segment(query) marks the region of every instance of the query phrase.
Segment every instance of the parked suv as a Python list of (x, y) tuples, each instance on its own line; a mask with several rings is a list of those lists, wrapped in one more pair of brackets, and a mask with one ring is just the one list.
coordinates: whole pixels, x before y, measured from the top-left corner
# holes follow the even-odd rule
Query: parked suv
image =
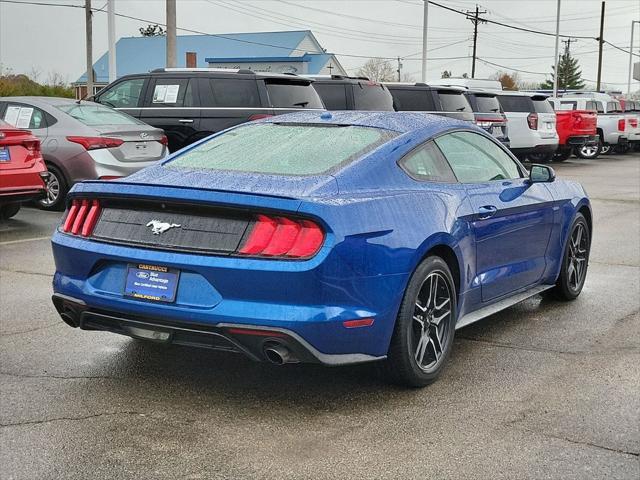
[(533, 161), (543, 162), (551, 160), (558, 147), (558, 135), (556, 131), (556, 118), (555, 111), (545, 95), (531, 93), (510, 91), (497, 91), (497, 97), (508, 120), (509, 130), (510, 148), (515, 155), (521, 159), (528, 158)]
[(313, 86), (320, 96), (326, 108), (330, 110), (358, 110), (381, 111), (393, 111), (393, 99), (387, 87), (383, 84), (371, 81), (365, 77), (352, 77), (336, 75), (330, 76), (310, 76), (314, 81)]
[(597, 114), (597, 132), (599, 136), (599, 143), (596, 155), (592, 155), (592, 151), (587, 149), (580, 149), (576, 150), (576, 154), (582, 158), (593, 158), (599, 154), (605, 154), (610, 153), (612, 148), (624, 148), (628, 143), (628, 138), (626, 134), (626, 120), (621, 107), (620, 102), (606, 94), (594, 92), (585, 92), (584, 94), (576, 93), (565, 95), (560, 98), (560, 104), (566, 108), (570, 108), (576, 110), (596, 110)]
[(508, 135), (508, 129), (506, 116), (502, 111), (502, 109), (495, 93), (479, 90), (466, 90), (464, 94), (471, 106), (474, 113), (475, 123), (492, 135), (508, 147), (510, 146)]
[(465, 89), (437, 86), (430, 86), (424, 83), (386, 83), (387, 86), (393, 98), (394, 109), (397, 111), (417, 111), (430, 113), (467, 121), (474, 122), (474, 115), (471, 107), (467, 99), (464, 94)]
[(259, 118), (306, 109), (325, 109), (322, 101), (312, 86), (312, 79), (292, 75), (257, 73), (247, 70), (215, 69), (160, 69), (147, 73), (124, 76), (107, 86), (96, 95), (94, 101), (121, 110), (146, 123), (164, 130), (169, 140), (169, 150), (173, 152), (207, 136), (238, 124)]

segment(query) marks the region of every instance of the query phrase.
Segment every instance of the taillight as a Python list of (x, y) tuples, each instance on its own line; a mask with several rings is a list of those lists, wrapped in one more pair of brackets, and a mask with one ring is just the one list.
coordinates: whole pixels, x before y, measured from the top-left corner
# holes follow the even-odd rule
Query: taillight
[(258, 119), (268, 118), (273, 116), (275, 115), (269, 114), (254, 114), (249, 116), (249, 121), (260, 120)]
[(66, 136), (67, 140), (71, 142), (80, 144), (87, 150), (92, 150), (106, 148), (112, 148), (117, 147), (123, 144), (124, 142), (122, 139), (105, 137), (96, 137), (74, 136)]
[(159, 141), (162, 145), (167, 146), (168, 144), (168, 137), (166, 135), (162, 135), (162, 136)]
[(62, 226), (62, 231), (74, 235), (79, 235), (86, 237), (91, 235), (99, 218), (101, 211), (101, 207), (99, 201), (86, 199), (80, 200), (73, 200)]
[(630, 119), (629, 118), (629, 123), (632, 128), (637, 128), (638, 126), (638, 119), (634, 118)]
[(538, 114), (536, 113), (531, 113), (527, 116), (527, 120), (529, 128), (533, 130), (537, 130), (538, 128)]
[(257, 215), (250, 232), (242, 247), (238, 251), (241, 255), (273, 257), (298, 258), (307, 258), (313, 256), (320, 248), (324, 240), (324, 232), (321, 227), (311, 220), (292, 219), (284, 217), (275, 217), (264, 215)]
[(22, 140), (22, 145), (28, 150), (30, 154), (34, 155), (39, 153), (40, 151), (40, 141), (38, 140), (24, 140), (23, 142)]
[(622, 132), (626, 131), (625, 130), (625, 121), (624, 119), (620, 119), (618, 122), (618, 130)]
[(488, 128), (494, 126), (500, 126), (505, 124), (506, 122), (504, 119), (500, 118), (488, 118), (478, 117), (475, 119), (475, 123), (479, 126), (483, 128)]

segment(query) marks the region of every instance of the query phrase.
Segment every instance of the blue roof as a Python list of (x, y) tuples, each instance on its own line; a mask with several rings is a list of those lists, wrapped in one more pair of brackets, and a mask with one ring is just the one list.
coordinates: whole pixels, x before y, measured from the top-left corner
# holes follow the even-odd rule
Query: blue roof
[[(214, 35), (183, 35), (177, 36), (176, 52), (178, 67), (185, 67), (185, 52), (197, 52), (197, 67), (209, 67), (207, 59), (212, 57), (218, 60), (249, 58), (254, 62), (263, 58), (301, 57), (305, 52), (295, 50), (305, 37), (310, 36), (315, 39), (312, 32), (308, 30), (294, 31), (237, 33)], [(117, 76), (121, 76), (134, 73), (141, 73), (164, 67), (166, 63), (166, 36), (139, 37), (125, 37), (118, 40), (116, 46)], [(97, 82), (108, 82), (108, 53), (106, 52), (94, 64)], [(309, 73), (316, 73), (332, 55), (319, 52), (309, 62)], [(76, 81), (86, 83), (86, 73)]]
[(260, 121), (271, 123), (284, 123), (288, 122), (299, 123), (312, 123), (316, 124), (323, 123), (341, 125), (349, 125), (380, 128), (402, 133), (410, 132), (427, 128), (433, 133), (452, 128), (469, 128), (483, 132), (483, 130), (468, 122), (431, 114), (416, 112), (398, 112), (386, 111), (382, 112), (360, 111), (333, 111), (329, 112), (303, 111), (268, 118)]

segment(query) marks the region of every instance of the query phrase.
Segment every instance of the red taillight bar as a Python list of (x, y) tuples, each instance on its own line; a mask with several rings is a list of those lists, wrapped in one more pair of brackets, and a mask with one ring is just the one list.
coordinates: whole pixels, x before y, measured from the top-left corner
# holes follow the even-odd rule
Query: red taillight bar
[(73, 200), (62, 226), (62, 231), (74, 235), (79, 235), (86, 237), (91, 235), (99, 218), (101, 211), (101, 207), (99, 201), (86, 199), (80, 200)]
[(100, 137), (70, 136), (66, 136), (67, 140), (71, 142), (80, 144), (87, 150), (92, 150), (97, 149), (118, 147), (125, 142), (121, 139), (118, 138)]
[(625, 130), (625, 121), (624, 119), (620, 119), (618, 122), (618, 130), (622, 132), (626, 131)]
[(283, 217), (273, 217), (265, 215), (257, 215), (255, 222), (244, 244), (238, 251), (240, 255), (293, 258), (308, 258), (316, 254), (324, 241), (324, 232), (321, 227), (311, 220), (294, 219)]

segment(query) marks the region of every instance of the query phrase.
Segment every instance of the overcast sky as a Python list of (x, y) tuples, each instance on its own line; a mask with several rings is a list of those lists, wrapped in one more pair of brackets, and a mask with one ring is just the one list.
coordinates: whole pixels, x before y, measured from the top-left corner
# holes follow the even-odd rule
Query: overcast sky
[[(312, 30), (323, 47), (336, 54), (344, 67), (352, 73), (367, 60), (355, 56), (405, 57), (402, 71), (420, 79), (422, 0), (177, 0), (177, 26), (210, 33), (221, 33), (308, 29)], [(59, 5), (83, 5), (85, 0), (32, 0), (59, 6), (18, 5), (0, 0), (0, 57), (0, 64), (16, 73), (40, 72), (40, 81), (54, 71), (68, 81), (75, 81), (84, 71), (84, 11), (79, 8), (66, 8)], [(484, 24), (479, 26), (478, 57), (509, 68), (502, 68), (478, 62), (476, 77), (486, 77), (499, 70), (519, 69), (522, 80), (543, 81), (553, 62), (554, 38), (505, 28), (497, 25)], [(471, 53), (472, 23), (463, 16), (430, 5), (428, 43), (429, 57), (428, 78), (439, 78), (443, 69), (452, 70), (455, 77), (471, 71), (471, 61), (469, 57)], [(556, 0), (480, 0), (479, 4), (489, 19), (532, 29), (554, 32)], [(600, 0), (562, 0), (561, 34), (598, 37)], [(604, 38), (628, 51), (632, 20), (640, 20), (640, 0), (607, 0)], [(629, 55), (605, 44), (602, 77), (609, 87), (626, 90)], [(152, 23), (165, 23), (164, 0), (116, 0), (116, 12), (144, 19)], [(571, 44), (572, 53), (579, 59), (584, 78), (595, 81), (597, 74), (597, 40), (580, 39)], [(94, 61), (107, 50), (107, 13), (97, 12), (94, 17)], [(143, 22), (117, 17), (116, 37), (137, 36)], [(475, 9), (475, 0), (440, 0), (444, 4), (462, 10)], [(93, 8), (106, 8), (106, 0), (92, 0)], [(636, 53), (640, 45), (640, 26), (636, 25)], [(640, 88), (637, 81), (634, 90)]]

